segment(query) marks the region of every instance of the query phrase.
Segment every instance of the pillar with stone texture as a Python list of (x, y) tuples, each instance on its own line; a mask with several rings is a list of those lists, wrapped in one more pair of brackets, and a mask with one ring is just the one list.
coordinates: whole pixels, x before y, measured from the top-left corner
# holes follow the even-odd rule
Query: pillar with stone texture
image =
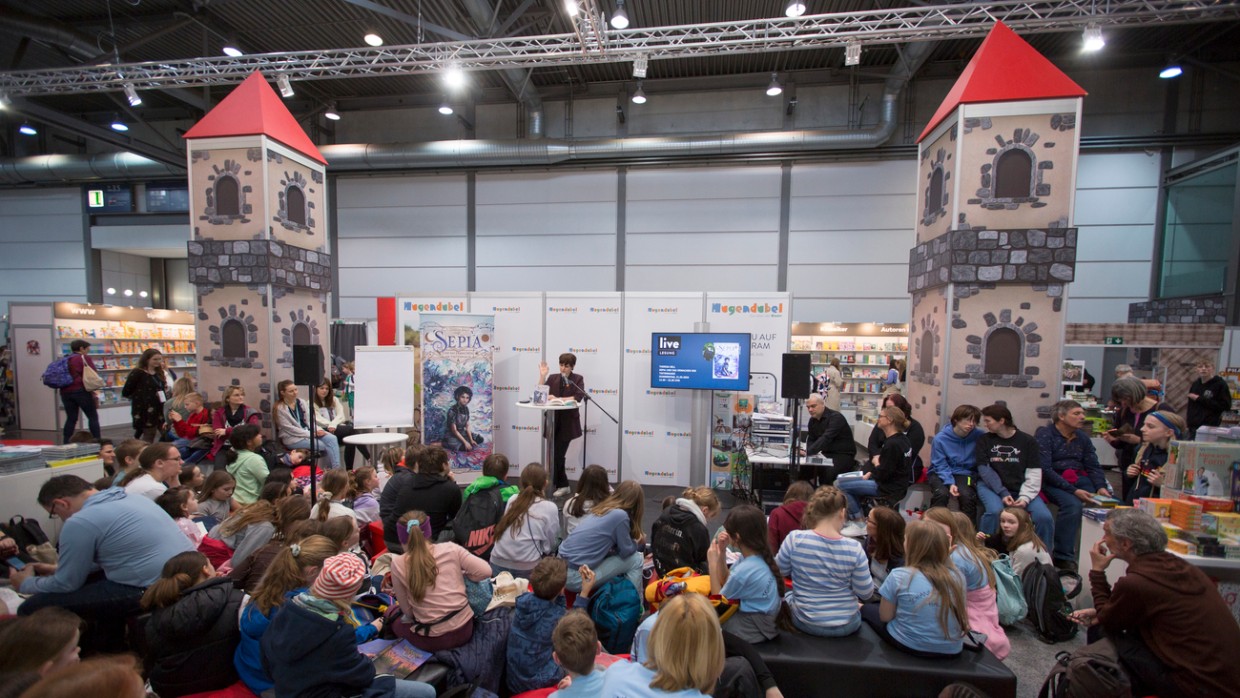
[(907, 392), (916, 417), (929, 435), (948, 422), (956, 406), (1007, 403), (1019, 428), (1030, 433), (1044, 422), (1058, 396), (1068, 288), (1075, 276), (1077, 231), (1072, 222), (1083, 90), (1001, 22), (992, 30), (919, 138), (916, 244), (910, 252), (909, 289), (912, 299)]
[(293, 377), (293, 344), (318, 344), (329, 358), (328, 300), (331, 278), (325, 188), (325, 160), (264, 78), (257, 70), (184, 135), (188, 146), (192, 236), (188, 246), (189, 280), (196, 286), (199, 389), (211, 403), (219, 401), (226, 386), (239, 385), (246, 390), (246, 403), (264, 413), (264, 423), (269, 425), (276, 383)]

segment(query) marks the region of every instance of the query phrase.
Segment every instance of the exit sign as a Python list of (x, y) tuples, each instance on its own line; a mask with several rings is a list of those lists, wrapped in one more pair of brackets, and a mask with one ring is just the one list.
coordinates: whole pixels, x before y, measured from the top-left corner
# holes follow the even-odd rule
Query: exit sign
[(1122, 336), (1108, 336), (1104, 338), (1104, 345), (1123, 345), (1124, 341)]
[(102, 208), (105, 204), (104, 194), (103, 190), (93, 189), (88, 191), (88, 206), (91, 208)]

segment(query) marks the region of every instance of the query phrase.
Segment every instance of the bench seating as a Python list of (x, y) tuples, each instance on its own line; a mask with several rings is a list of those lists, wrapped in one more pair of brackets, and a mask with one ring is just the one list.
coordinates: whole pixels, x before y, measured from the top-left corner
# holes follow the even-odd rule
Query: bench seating
[(1016, 698), (1017, 677), (988, 650), (977, 652), (965, 650), (958, 659), (932, 660), (913, 657), (887, 644), (864, 622), (858, 633), (842, 638), (822, 638), (799, 633), (782, 632), (779, 638), (755, 646), (770, 669), (784, 695), (811, 698), (816, 696), (872, 698), (933, 698), (948, 684), (958, 681), (968, 682), (994, 698)]

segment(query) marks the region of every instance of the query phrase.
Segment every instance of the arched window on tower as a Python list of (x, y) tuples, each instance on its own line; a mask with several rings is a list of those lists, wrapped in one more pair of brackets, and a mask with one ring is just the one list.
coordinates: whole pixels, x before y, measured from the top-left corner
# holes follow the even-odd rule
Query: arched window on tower
[(214, 188), (216, 215), (223, 216), (237, 216), (241, 215), (239, 183), (236, 178), (226, 175), (222, 175), (217, 178)]
[(1006, 327), (997, 327), (990, 331), (985, 340), (983, 359), (983, 372), (987, 374), (1018, 375), (1022, 373), (1023, 339), (1019, 331)]
[(246, 328), (242, 322), (236, 319), (229, 319), (224, 321), (221, 327), (221, 349), (223, 358), (246, 358), (247, 354)]
[(290, 185), (286, 190), (287, 219), (292, 222), (301, 225), (306, 225), (306, 203), (305, 194), (300, 186)]
[(1027, 198), (1033, 195), (1032, 183), (1034, 162), (1031, 154), (1022, 148), (1012, 148), (999, 154), (996, 158), (994, 168), (994, 198)]
[(944, 168), (935, 166), (933, 169), (930, 179), (927, 196), (925, 213), (927, 216), (936, 213), (943, 205), (944, 175)]
[(932, 332), (924, 331), (921, 340), (918, 361), (918, 372), (929, 374), (933, 373), (934, 369), (934, 348), (935, 338)]
[(298, 322), (292, 328), (291, 336), (293, 345), (307, 345), (311, 344), (311, 333), (307, 324)]

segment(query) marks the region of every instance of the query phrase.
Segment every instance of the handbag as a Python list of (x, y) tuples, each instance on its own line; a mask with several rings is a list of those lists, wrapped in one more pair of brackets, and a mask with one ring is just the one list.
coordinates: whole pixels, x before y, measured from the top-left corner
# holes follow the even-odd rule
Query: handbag
[[(18, 547), (18, 557), (25, 562), (45, 561), (47, 549), (54, 555), (55, 551), (52, 547), (48, 538), (37, 521), (28, 519), (20, 515), (15, 515), (6, 523), (0, 523), (0, 530), (13, 539)], [(36, 550), (41, 554), (38, 558), (35, 554)]]
[(996, 600), (1000, 625), (1009, 627), (1028, 615), (1028, 605), (1024, 596), (1022, 580), (1015, 573), (1008, 555), (1004, 554), (991, 563), (996, 582)]
[(722, 623), (732, 616), (739, 608), (739, 603), (730, 601), (721, 595), (710, 593), (711, 584), (709, 575), (701, 575), (689, 567), (681, 567), (669, 571), (661, 578), (648, 585), (645, 590), (645, 598), (653, 610), (657, 610), (662, 603), (673, 596), (683, 593), (698, 593), (706, 597), (718, 614), (718, 619)]
[(97, 391), (103, 389), (107, 385), (95, 370), (88, 364), (83, 361), (82, 376), (82, 382), (84, 390), (91, 392)]

